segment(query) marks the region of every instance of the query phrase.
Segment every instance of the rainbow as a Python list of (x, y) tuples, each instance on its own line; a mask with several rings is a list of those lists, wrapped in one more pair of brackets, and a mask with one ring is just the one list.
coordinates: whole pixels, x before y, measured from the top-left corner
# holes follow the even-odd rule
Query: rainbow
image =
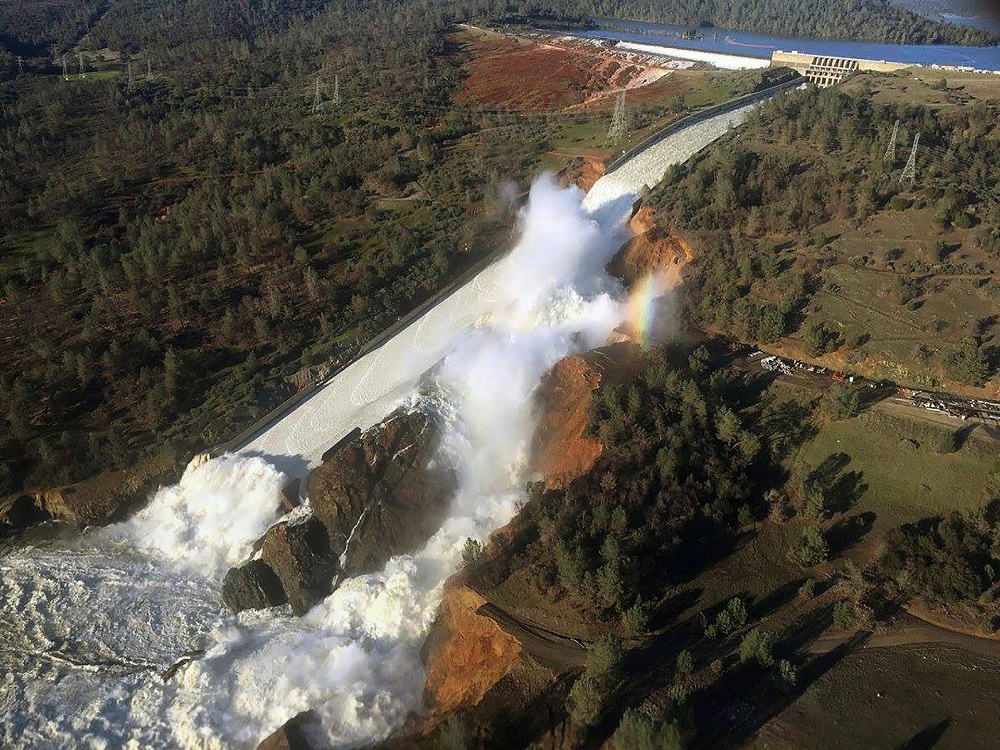
[(666, 285), (658, 274), (650, 274), (639, 281), (634, 287), (628, 301), (627, 310), (627, 320), (638, 342), (642, 346), (648, 345), (656, 310), (656, 301), (666, 290)]

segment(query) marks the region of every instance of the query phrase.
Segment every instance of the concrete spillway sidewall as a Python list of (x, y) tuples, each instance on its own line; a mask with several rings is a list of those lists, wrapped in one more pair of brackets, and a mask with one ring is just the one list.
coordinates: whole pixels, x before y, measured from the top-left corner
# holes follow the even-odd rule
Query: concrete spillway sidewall
[(806, 80), (800, 77), (793, 80), (784, 82), (763, 90), (707, 108), (680, 120), (658, 131), (612, 161), (607, 167), (606, 174), (610, 174), (645, 151), (668, 137), (711, 118), (772, 97), (779, 93), (802, 85)]
[(462, 288), (487, 268), (504, 257), (510, 248), (503, 245), (474, 264), (450, 283), (364, 344), (351, 360), (335, 368), (324, 380), (309, 386), (293, 395), (228, 441), (213, 449), (210, 455), (217, 456), (227, 452), (238, 452), (250, 444), (289, 414), (303, 405), (320, 392), (347, 368), (382, 345), (387, 341), (416, 321), (434, 307)]

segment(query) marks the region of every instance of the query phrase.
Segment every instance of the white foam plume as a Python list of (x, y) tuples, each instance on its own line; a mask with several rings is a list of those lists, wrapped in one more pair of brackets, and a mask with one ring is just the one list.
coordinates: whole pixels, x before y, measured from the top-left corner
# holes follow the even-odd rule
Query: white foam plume
[[(458, 567), (466, 538), (482, 539), (511, 519), (523, 497), (528, 448), (535, 425), (532, 397), (543, 374), (565, 355), (603, 343), (624, 315), (620, 286), (603, 272), (604, 265), (622, 241), (627, 210), (603, 206), (600, 223), (582, 207), (580, 190), (559, 188), (549, 176), (535, 182), (522, 217), (522, 238), (504, 266), (490, 325), (462, 332), (435, 373), (428, 391), (444, 423), (443, 458), (454, 463), (461, 480), (447, 520), (419, 553), (394, 557), (381, 572), (350, 579), (301, 619), (283, 610), (220, 617), (206, 638), (206, 654), (183, 668), (166, 687), (157, 678), (120, 692), (116, 699), (93, 710), (117, 744), (212, 748), (249, 747), (300, 711), (313, 708), (321, 718), (326, 741), (334, 747), (357, 746), (389, 735), (421, 702), (424, 676), (419, 652), (438, 608), (443, 582)], [(161, 490), (146, 509), (129, 521), (97, 535), (92, 540), (134, 546), (159, 559), (203, 575), (215, 588), (227, 568), (244, 560), (252, 544), (274, 518), (283, 476), (260, 458), (224, 457), (188, 471), (177, 486)], [(125, 716), (112, 712), (120, 700), (126, 703)]]
[(178, 484), (160, 489), (145, 508), (127, 521), (96, 533), (91, 542), (111, 541), (135, 547), (175, 564), (198, 572), (214, 582), (220, 580), (227, 570), (245, 559), (253, 544), (276, 518), (285, 477), (263, 458), (227, 455), (198, 466), (189, 467)]

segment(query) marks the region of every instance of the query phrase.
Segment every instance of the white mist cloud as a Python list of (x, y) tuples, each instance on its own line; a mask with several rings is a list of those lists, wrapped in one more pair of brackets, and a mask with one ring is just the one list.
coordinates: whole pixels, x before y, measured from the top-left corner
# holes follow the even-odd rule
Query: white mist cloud
[(220, 581), (230, 567), (238, 564), (248, 556), (253, 544), (276, 518), (285, 477), (264, 459), (227, 455), (186, 470), (179, 484), (159, 489), (148, 505), (129, 520), (95, 533), (89, 541), (93, 543), (108, 541), (129, 545), (185, 568), (199, 572), (210, 580)]

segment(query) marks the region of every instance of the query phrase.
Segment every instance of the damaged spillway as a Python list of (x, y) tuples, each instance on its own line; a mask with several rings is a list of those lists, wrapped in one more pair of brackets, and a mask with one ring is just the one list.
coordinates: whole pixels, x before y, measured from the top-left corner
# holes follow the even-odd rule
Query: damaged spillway
[[(542, 178), (534, 185), (522, 218), (522, 237), (510, 254), (334, 379), (239, 451), (188, 469), (179, 485), (159, 490), (145, 509), (123, 524), (82, 535), (74, 541), (24, 548), (0, 557), (0, 714), (2, 747), (249, 747), (298, 713), (313, 710), (322, 743), (345, 748), (388, 736), (420, 704), (424, 681), (420, 652), (440, 599), (442, 582), (458, 567), (467, 538), (482, 540), (512, 517), (522, 496), (534, 426), (533, 396), (543, 375), (565, 356), (603, 344), (625, 314), (624, 289), (603, 268), (625, 238), (624, 228), (637, 192), (738, 122), (744, 113), (737, 110), (680, 131), (598, 182), (587, 197)], [(307, 482), (308, 505), (281, 519), (282, 490), (292, 476)], [(322, 455), (357, 429), (362, 430), (325, 460)]]

